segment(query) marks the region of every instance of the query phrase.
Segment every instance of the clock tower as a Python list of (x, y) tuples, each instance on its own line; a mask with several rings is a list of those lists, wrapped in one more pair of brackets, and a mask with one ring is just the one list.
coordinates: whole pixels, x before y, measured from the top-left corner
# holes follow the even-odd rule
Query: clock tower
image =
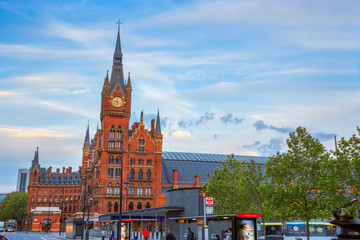
[[(123, 57), (121, 49), (120, 34), (120, 28), (118, 28), (115, 50), (113, 57), (113, 64), (110, 77), (108, 71), (104, 80), (103, 88), (101, 94), (101, 110), (100, 115), (101, 127), (97, 131), (94, 137), (91, 141), (85, 137), (82, 170), (82, 190), (87, 190), (86, 197), (90, 197), (93, 199), (91, 211), (97, 212), (101, 214), (117, 212), (122, 204), (123, 211), (161, 206), (166, 203), (166, 196), (161, 193), (161, 166), (163, 136), (161, 132), (159, 112), (156, 119), (151, 120), (151, 130), (146, 129), (143, 120), (143, 114), (142, 112), (140, 122), (135, 122), (129, 129), (129, 124), (131, 113), (131, 99), (132, 87), (129, 73), (125, 82), (122, 61)], [(122, 190), (122, 202), (118, 201)], [(129, 183), (127, 189), (122, 183)]]

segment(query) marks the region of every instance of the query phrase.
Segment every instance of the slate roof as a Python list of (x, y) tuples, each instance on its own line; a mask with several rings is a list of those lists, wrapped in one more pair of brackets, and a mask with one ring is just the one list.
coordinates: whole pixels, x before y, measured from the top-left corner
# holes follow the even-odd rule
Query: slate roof
[[(213, 173), (217, 167), (222, 168), (222, 162), (225, 162), (227, 158), (227, 154), (212, 154), (196, 153), (174, 152), (162, 152), (162, 184), (173, 184), (173, 169), (178, 169), (178, 184), (187, 184), (191, 185), (194, 184), (194, 176), (197, 175), (199, 176), (199, 184), (202, 185), (208, 180), (207, 173), (213, 174)], [(266, 157), (249, 156), (235, 155), (235, 159), (239, 161), (244, 161), (249, 163), (252, 158), (257, 164), (263, 165), (267, 162), (268, 158)], [(166, 187), (161, 190), (165, 191)]]

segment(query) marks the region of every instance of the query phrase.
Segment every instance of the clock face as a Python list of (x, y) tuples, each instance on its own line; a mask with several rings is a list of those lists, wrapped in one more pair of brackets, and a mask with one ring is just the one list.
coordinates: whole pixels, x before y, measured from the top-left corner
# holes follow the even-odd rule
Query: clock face
[(124, 102), (123, 102), (122, 98), (118, 97), (113, 97), (115, 98), (112, 98), (111, 102), (114, 107), (118, 108), (122, 106)]

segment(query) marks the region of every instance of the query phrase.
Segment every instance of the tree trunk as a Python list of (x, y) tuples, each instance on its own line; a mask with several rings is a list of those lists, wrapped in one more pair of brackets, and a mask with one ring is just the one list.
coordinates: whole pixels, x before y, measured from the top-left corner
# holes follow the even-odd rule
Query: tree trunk
[(307, 240), (310, 240), (309, 231), (309, 220), (306, 220), (306, 228)]

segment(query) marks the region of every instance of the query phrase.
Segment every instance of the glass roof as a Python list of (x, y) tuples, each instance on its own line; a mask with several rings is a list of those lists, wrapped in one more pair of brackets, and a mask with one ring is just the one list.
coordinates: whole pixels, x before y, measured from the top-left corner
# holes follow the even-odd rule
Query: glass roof
[[(213, 162), (222, 162), (226, 161), (228, 155), (224, 154), (213, 154), (197, 153), (175, 152), (168, 152), (164, 151), (162, 154), (162, 159), (165, 160), (173, 160), (188, 161), (192, 161)], [(235, 155), (235, 159), (239, 161), (244, 161), (249, 163), (252, 158), (256, 163), (260, 164), (264, 164), (266, 163), (268, 159), (267, 157), (249, 156)]]

